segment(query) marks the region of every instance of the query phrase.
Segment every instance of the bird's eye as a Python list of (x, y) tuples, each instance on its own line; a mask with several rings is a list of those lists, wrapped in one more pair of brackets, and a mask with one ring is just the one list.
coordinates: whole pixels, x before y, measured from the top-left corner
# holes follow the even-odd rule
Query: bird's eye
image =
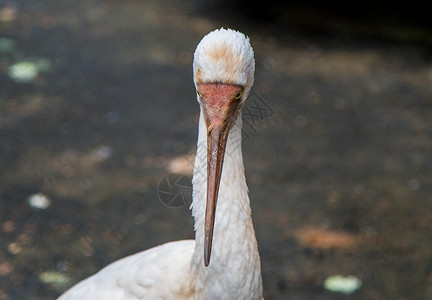
[(197, 90), (197, 94), (201, 99), (202, 97), (202, 93), (201, 95), (200, 91)]
[(242, 96), (242, 91), (240, 92), (236, 95), (234, 99), (237, 100), (239, 100)]

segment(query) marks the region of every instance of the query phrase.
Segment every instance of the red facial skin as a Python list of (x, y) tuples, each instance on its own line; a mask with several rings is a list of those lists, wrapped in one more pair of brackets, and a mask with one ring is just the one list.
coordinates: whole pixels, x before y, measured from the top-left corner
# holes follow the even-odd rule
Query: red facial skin
[(217, 200), (225, 150), (228, 133), (234, 122), (240, 106), (243, 87), (237, 85), (218, 83), (207, 83), (205, 84), (199, 84), (197, 88), (201, 103), (204, 117), (207, 128), (207, 146), (208, 150), (207, 167), (207, 195), (205, 225), (204, 250), (204, 262), (205, 266), (209, 266), (212, 244), (214, 223)]
[(237, 110), (240, 99), (234, 99), (243, 91), (243, 87), (231, 84), (214, 83), (198, 84), (198, 91), (204, 106), (204, 114), (206, 121), (207, 127), (211, 130), (213, 126), (217, 125), (221, 126), (227, 117), (235, 117), (235, 115), (229, 115), (233, 113), (233, 109)]

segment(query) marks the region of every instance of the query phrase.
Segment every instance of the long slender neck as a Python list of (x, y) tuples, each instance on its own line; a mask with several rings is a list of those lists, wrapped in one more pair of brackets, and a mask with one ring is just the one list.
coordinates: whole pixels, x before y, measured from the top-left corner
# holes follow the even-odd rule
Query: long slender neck
[(207, 134), (203, 116), (201, 113), (199, 124), (199, 134), (193, 181), (193, 193), (192, 214), (195, 220), (196, 243), (195, 252), (192, 259), (192, 267), (197, 276), (196, 288), (199, 299), (262, 299), (262, 288), (260, 266), (260, 262), (255, 234), (253, 227), (247, 186), (245, 179), (241, 145), (241, 114), (229, 133), (226, 149), (216, 210), (211, 260), (209, 266), (205, 267), (203, 262), (204, 242), (204, 226), (207, 184)]

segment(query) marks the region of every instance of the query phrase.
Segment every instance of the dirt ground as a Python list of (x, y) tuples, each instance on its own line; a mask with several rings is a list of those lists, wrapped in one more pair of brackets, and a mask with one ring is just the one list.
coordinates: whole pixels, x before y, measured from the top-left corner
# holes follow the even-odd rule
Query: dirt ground
[[(220, 26), (236, 28), (250, 36), (256, 58), (254, 97), (243, 119), (249, 121), (243, 146), (245, 166), (261, 259), (265, 299), (432, 299), (432, 198), (432, 63), (430, 50), (426, 46), (391, 41), (307, 35), (298, 30), (223, 15), (220, 11), (213, 18), (207, 1), (185, 1), (19, 0), (0, 3), (0, 299), (54, 299), (70, 286), (117, 259), (168, 241), (195, 237), (187, 201), (175, 209), (160, 200), (161, 183), (169, 173), (183, 174), (189, 179), (196, 141), (198, 110), (192, 78), (193, 51), (203, 35)], [(362, 286), (350, 295), (324, 288), (325, 279), (334, 274), (352, 275), (361, 280)]]

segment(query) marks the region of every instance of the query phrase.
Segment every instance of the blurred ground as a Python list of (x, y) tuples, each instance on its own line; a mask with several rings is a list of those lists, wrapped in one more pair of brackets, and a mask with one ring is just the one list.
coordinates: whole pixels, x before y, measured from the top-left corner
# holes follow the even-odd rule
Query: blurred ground
[[(261, 255), (265, 299), (432, 299), (432, 222), (431, 218), (432, 166), (432, 62), (429, 49), (425, 46), (386, 40), (308, 35), (289, 27), (253, 22), (231, 11), (225, 18), (223, 7), (216, 11), (205, 1), (49, 1), (20, 0), (0, 3), (0, 299), (53, 299), (68, 287), (116, 259), (168, 241), (193, 237), (193, 222), (188, 207), (168, 208), (159, 201), (157, 191), (160, 181), (173, 170), (173, 162), (189, 161), (196, 142), (198, 109), (193, 85), (191, 64), (195, 47), (203, 35), (217, 27), (233, 27), (250, 35), (257, 61), (255, 92), (273, 111), (272, 115), (254, 125), (254, 133), (243, 145), (254, 220)], [(324, 279), (333, 274), (353, 275), (362, 280), (362, 288), (350, 295), (331, 292), (323, 288)]]

